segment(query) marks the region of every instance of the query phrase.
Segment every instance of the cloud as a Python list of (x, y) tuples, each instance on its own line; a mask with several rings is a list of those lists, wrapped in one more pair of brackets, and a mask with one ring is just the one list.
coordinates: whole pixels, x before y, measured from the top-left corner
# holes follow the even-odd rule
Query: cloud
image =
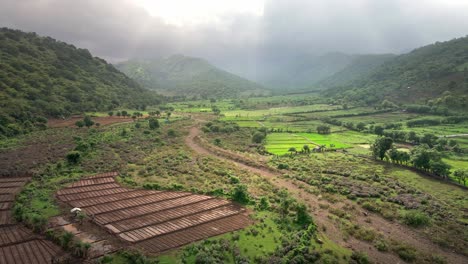
[(266, 0), (262, 17), (249, 13), (230, 13), (220, 17), (217, 23), (177, 26), (165, 23), (162, 19), (152, 16), (138, 4), (129, 0), (0, 0), (0, 25), (38, 33), (56, 38), (90, 50), (93, 54), (115, 61), (131, 58), (153, 58), (178, 53), (203, 57), (226, 68), (239, 72), (256, 70), (266, 61), (278, 61), (273, 58), (292, 58), (301, 54), (320, 54), (337, 51), (349, 53), (397, 53), (437, 41), (441, 41), (466, 35), (468, 27), (468, 2), (461, 0), (412, 0)]

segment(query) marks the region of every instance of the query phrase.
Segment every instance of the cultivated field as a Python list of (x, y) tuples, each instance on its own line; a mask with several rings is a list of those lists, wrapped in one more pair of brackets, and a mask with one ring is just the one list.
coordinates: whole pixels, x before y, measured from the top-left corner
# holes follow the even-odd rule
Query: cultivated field
[(29, 264), (34, 263), (43, 264), (47, 264), (64, 256), (64, 252), (60, 248), (49, 241), (44, 240), (40, 237), (36, 235), (30, 230), (15, 222), (11, 212), (15, 196), (30, 179), (30, 177), (2, 177), (0, 180), (0, 264), (14, 263), (21, 264)]
[(124, 241), (132, 244), (150, 253), (157, 253), (181, 246), (201, 239), (243, 228), (251, 223), (245, 209), (238, 205), (225, 200), (203, 195), (199, 195), (186, 192), (160, 191), (124, 188), (115, 182), (116, 173), (105, 173), (83, 179), (57, 192), (57, 198), (71, 206), (80, 208), (97, 224)]

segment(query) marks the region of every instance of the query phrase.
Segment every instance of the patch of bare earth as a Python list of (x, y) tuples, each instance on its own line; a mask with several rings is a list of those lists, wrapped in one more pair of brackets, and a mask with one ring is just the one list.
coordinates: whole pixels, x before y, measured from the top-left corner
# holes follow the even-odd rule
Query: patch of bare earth
[[(75, 123), (80, 120), (83, 120), (83, 116), (72, 116), (72, 117), (65, 119), (49, 119), (47, 125), (51, 128), (73, 127), (76, 127)], [(126, 123), (133, 122), (133, 118), (123, 117), (111, 116), (107, 116), (103, 117), (94, 117), (90, 118), (96, 123), (98, 123), (102, 126), (118, 123)]]
[[(324, 200), (298, 186), (307, 184), (305, 183), (282, 178), (281, 172), (272, 169), (264, 165), (249, 159), (242, 159), (241, 155), (209, 144), (200, 139), (200, 129), (196, 126), (190, 128), (190, 132), (184, 142), (195, 151), (200, 154), (207, 155), (226, 161), (230, 161), (241, 168), (262, 176), (270, 180), (272, 184), (280, 188), (285, 188), (297, 199), (307, 204), (310, 209), (315, 221), (328, 238), (340, 245), (358, 251), (362, 251), (367, 253), (372, 262), (377, 263), (400, 263), (404, 262), (396, 255), (388, 252), (380, 252), (373, 245), (363, 241), (352, 238), (346, 238), (329, 215), (329, 208), (342, 209), (345, 203), (334, 203)], [(422, 235), (408, 227), (386, 220), (379, 216), (371, 213), (360, 210), (357, 214), (353, 215), (353, 221), (357, 224), (378, 231), (387, 239), (406, 243), (413, 247), (419, 251), (428, 255), (437, 254), (445, 257), (449, 263), (467, 263), (467, 258), (462, 255), (442, 248), (436, 245)], [(323, 209), (319, 207), (319, 203), (325, 205)]]
[[(76, 207), (81, 209), (95, 225), (118, 238), (118, 242), (105, 239), (112, 248), (127, 247), (134, 247), (139, 248), (150, 254), (155, 254), (213, 236), (240, 229), (251, 223), (247, 210), (239, 205), (226, 200), (187, 192), (162, 191), (124, 188), (115, 182), (116, 173), (105, 173), (83, 179), (57, 192), (56, 197), (62, 202), (71, 207)], [(77, 229), (77, 234), (85, 233), (88, 238), (89, 234), (98, 233), (84, 227), (78, 228), (62, 223), (61, 227)], [(95, 241), (102, 242), (103, 238), (94, 238)]]
[(30, 176), (20, 177), (16, 176), (14, 177), (1, 177), (0, 180), (0, 263), (11, 264), (28, 264), (32, 263), (45, 264), (51, 263), (55, 261), (68, 259), (67, 255), (57, 246), (51, 242), (43, 239), (42, 237), (35, 234), (30, 230), (20, 224), (16, 223), (11, 213), (15, 196), (30, 179)]

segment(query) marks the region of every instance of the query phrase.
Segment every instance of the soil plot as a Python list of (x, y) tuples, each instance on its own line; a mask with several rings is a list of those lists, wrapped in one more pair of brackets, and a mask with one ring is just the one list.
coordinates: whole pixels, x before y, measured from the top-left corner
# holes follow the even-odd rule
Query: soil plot
[(122, 241), (143, 249), (149, 253), (158, 253), (209, 237), (243, 228), (251, 223), (246, 209), (227, 200), (186, 192), (145, 190), (125, 188), (115, 182), (116, 172), (107, 173), (85, 178), (57, 192), (57, 198), (61, 201), (66, 203), (72, 207), (79, 207), (95, 223), (116, 236)]

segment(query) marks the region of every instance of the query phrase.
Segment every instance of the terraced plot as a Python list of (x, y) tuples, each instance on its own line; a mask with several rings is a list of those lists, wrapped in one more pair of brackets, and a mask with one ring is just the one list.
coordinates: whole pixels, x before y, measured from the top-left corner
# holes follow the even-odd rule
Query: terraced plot
[(31, 177), (2, 177), (0, 180), (0, 264), (8, 264), (13, 263), (17, 264), (44, 263), (44, 264), (51, 263), (55, 260), (67, 258), (66, 254), (57, 246), (49, 241), (47, 241), (36, 235), (26, 228), (18, 224), (16, 224), (11, 214), (11, 210), (15, 196)]
[(89, 177), (72, 184), (68, 187), (57, 192), (57, 198), (71, 206), (81, 208), (97, 224), (118, 237), (123, 241), (141, 248), (150, 253), (156, 253), (187, 244), (201, 239), (243, 228), (250, 223), (246, 210), (240, 206), (226, 200), (185, 192), (143, 190), (124, 188), (118, 185), (114, 179), (117, 173), (108, 173)]

